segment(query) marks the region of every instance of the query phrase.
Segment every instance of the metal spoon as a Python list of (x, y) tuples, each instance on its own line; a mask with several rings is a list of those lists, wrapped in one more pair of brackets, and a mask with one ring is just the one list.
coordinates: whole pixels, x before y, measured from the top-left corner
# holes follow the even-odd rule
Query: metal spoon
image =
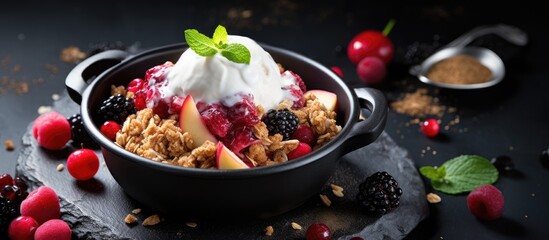
[[(455, 89), (476, 89), (490, 87), (500, 82), (505, 77), (505, 67), (503, 62), (499, 56), (489, 49), (480, 47), (465, 46), (478, 37), (488, 34), (496, 34), (508, 41), (519, 46), (525, 46), (528, 42), (528, 37), (526, 33), (516, 27), (500, 24), (498, 25), (490, 25), (478, 27), (464, 34), (448, 44), (426, 59), (419, 65), (411, 66), (409, 73), (418, 77), (420, 81), (439, 87)], [(432, 65), (442, 60), (458, 55), (467, 55), (473, 57), (486, 67), (492, 71), (492, 79), (486, 82), (475, 84), (452, 84), (439, 82), (431, 80), (426, 75)]]

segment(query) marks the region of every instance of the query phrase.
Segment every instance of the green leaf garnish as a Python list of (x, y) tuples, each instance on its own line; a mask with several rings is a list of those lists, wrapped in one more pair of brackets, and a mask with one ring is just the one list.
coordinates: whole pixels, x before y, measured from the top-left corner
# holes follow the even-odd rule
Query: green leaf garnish
[(478, 187), (485, 184), (491, 184), (498, 180), (499, 174), (496, 168), (492, 165), (490, 161), (483, 157), (475, 155), (462, 155), (447, 161), (441, 166), (437, 168), (429, 166), (420, 167), (420, 173), (431, 181), (433, 188), (439, 191), (450, 194), (457, 194), (467, 192), (469, 192)]
[(189, 47), (199, 55), (206, 57), (214, 56), (217, 52), (232, 62), (239, 63), (250, 64), (251, 54), (248, 48), (241, 44), (235, 43), (227, 43), (228, 39), (228, 34), (224, 26), (218, 25), (214, 32), (213, 37), (210, 38), (194, 29), (185, 30), (185, 38)]

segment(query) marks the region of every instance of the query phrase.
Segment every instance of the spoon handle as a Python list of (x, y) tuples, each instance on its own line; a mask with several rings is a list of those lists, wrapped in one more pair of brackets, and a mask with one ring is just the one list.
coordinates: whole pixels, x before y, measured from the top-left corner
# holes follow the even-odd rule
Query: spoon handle
[(445, 46), (444, 48), (455, 47), (464, 47), (475, 39), (481, 36), (489, 34), (496, 34), (501, 37), (510, 42), (519, 46), (525, 46), (528, 42), (528, 36), (525, 32), (518, 28), (513, 26), (502, 24), (496, 25), (490, 25), (482, 26), (475, 28), (459, 37)]

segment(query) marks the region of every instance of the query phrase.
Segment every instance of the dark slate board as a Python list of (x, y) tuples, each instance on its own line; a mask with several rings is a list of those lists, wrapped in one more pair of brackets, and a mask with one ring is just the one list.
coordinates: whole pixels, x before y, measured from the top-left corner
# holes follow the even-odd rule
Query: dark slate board
[[(155, 212), (142, 206), (127, 196), (110, 174), (102, 158), (100, 170), (92, 180), (81, 182), (74, 180), (69, 174), (66, 169), (60, 172), (55, 169), (59, 163), (64, 164), (67, 156), (76, 148), (70, 146), (60, 151), (49, 151), (39, 147), (32, 137), (32, 122), (23, 138), (23, 149), (18, 159), (16, 173), (28, 183), (31, 190), (43, 185), (49, 186), (56, 190), (60, 198), (62, 207), (62, 219), (69, 223), (75, 236), (81, 239), (279, 239), (304, 239), (307, 226), (315, 222), (325, 223), (331, 228), (334, 238), (349, 239), (357, 235), (369, 240), (380, 239), (402, 239), (422, 220), (428, 216), (428, 210), (423, 183), (413, 163), (407, 156), (406, 150), (396, 145), (389, 135), (384, 132), (374, 143), (344, 156), (339, 166), (325, 187), (319, 193), (326, 194), (332, 201), (332, 207), (325, 207), (316, 196), (299, 208), (279, 216), (266, 219), (251, 219), (247, 221), (230, 222), (226, 221), (205, 221), (185, 219), (163, 218), (160, 224), (147, 227), (140, 225), (144, 219)], [(381, 217), (370, 216), (363, 211), (355, 200), (359, 183), (376, 171), (387, 171), (400, 183), (403, 190), (400, 207)], [(69, 116), (79, 111), (79, 106), (73, 103), (65, 92), (59, 101), (54, 102), (54, 109), (64, 115)], [(129, 226), (124, 223), (123, 218), (135, 208), (142, 208), (142, 212), (138, 214), (139, 224)], [(329, 183), (340, 185), (345, 189), (343, 198), (337, 198), (330, 191)], [(270, 237), (264, 235), (265, 226), (273, 225), (274, 235)], [(292, 229), (291, 222), (296, 222), (304, 228), (300, 231)], [(198, 224), (194, 229), (185, 225), (189, 220)]]

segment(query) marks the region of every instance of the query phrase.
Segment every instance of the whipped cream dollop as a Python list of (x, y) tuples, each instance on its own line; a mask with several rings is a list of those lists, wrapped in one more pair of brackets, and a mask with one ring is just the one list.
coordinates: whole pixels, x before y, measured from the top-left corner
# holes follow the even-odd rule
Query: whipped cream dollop
[(219, 53), (211, 57), (204, 57), (197, 54), (190, 48), (183, 53), (177, 62), (170, 70), (167, 75), (167, 84), (160, 90), (163, 97), (192, 95), (196, 102), (214, 103), (222, 101), (224, 105), (231, 106), (241, 101), (243, 95), (253, 95), (255, 105), (261, 105), (266, 109), (274, 108), (285, 98), (289, 97), (282, 88), (291, 84), (295, 79), (282, 78), (278, 66), (269, 53), (253, 40), (242, 36), (228, 35), (228, 43), (239, 43), (247, 47), (251, 55), (250, 64), (241, 64), (230, 61)]

